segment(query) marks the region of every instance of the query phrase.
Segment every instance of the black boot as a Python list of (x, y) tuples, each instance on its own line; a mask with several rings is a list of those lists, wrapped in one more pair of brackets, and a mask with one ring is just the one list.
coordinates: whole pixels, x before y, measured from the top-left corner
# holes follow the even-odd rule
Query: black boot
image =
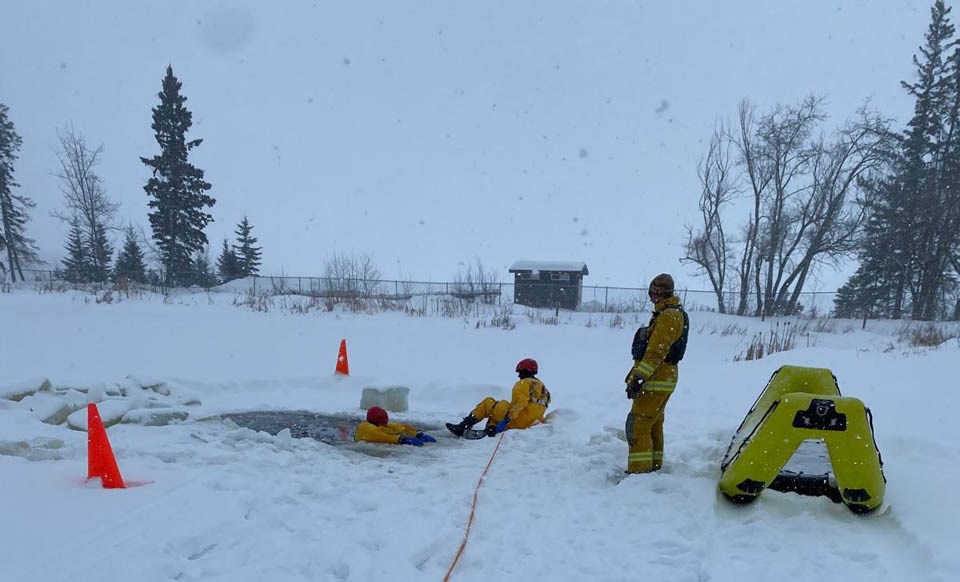
[(450, 432), (461, 438), (465, 430), (471, 427), (479, 421), (471, 415), (467, 415), (459, 424), (446, 423), (446, 426)]

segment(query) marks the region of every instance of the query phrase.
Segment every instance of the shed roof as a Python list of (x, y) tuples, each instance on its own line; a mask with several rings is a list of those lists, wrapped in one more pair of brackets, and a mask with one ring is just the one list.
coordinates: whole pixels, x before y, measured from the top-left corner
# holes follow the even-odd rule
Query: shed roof
[(577, 261), (553, 261), (531, 260), (521, 260), (513, 263), (509, 269), (511, 273), (521, 272), (540, 271), (577, 272), (588, 276), (589, 272), (585, 262)]

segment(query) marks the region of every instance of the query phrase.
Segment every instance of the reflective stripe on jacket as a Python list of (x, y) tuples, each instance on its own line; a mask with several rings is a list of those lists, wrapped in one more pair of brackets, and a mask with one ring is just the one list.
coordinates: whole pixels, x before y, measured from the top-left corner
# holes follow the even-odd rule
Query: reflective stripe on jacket
[(683, 313), (677, 309), (665, 309), (669, 305), (681, 305), (678, 297), (672, 296), (654, 304), (655, 315), (652, 319), (648, 331), (648, 341), (642, 360), (636, 361), (634, 368), (644, 380), (643, 390), (652, 391), (672, 392), (676, 387), (678, 375), (677, 365), (669, 363), (664, 361), (674, 343), (679, 340), (683, 332), (684, 322)]

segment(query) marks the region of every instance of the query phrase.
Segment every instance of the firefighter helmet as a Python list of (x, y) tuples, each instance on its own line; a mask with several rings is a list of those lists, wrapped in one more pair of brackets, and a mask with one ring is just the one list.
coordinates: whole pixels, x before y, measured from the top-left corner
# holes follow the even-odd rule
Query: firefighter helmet
[(528, 358), (524, 358), (517, 364), (516, 369), (516, 373), (526, 372), (536, 375), (538, 372), (538, 365), (535, 359)]
[(386, 410), (378, 406), (374, 406), (367, 410), (367, 421), (375, 425), (382, 426), (388, 424), (388, 414)]
[(663, 273), (653, 278), (649, 286), (649, 296), (656, 298), (663, 298), (668, 297), (674, 294), (674, 280), (669, 274)]

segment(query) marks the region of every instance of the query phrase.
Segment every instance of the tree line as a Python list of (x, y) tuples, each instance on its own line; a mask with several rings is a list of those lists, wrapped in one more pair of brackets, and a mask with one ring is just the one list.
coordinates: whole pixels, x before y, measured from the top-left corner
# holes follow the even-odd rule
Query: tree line
[[(698, 168), (700, 193), (698, 223), (687, 228), (684, 262), (695, 265), (712, 286), (720, 313), (783, 315), (799, 313), (801, 293), (817, 269), (855, 256), (860, 268), (838, 291), (834, 307), (836, 316), (929, 319), (960, 316), (958, 281), (960, 277), (960, 47), (943, 0), (937, 0), (931, 9), (931, 23), (914, 62), (917, 81), (901, 84), (915, 100), (914, 114), (903, 130), (895, 130), (891, 121), (865, 105), (831, 132), (823, 129), (827, 120), (822, 96), (809, 96), (797, 104), (779, 105), (761, 114), (747, 99), (741, 102), (735, 122), (719, 121)], [(750, 215), (743, 224), (731, 225), (727, 217), (730, 207), (746, 204)]]
[(914, 99), (914, 114), (898, 138), (896, 149), (888, 161), (888, 171), (867, 183), (866, 200), (869, 216), (858, 251), (859, 269), (838, 292), (836, 308), (838, 314), (928, 320), (949, 317), (960, 320), (960, 297), (957, 293), (960, 274), (960, 46), (949, 18), (950, 8), (938, 0), (931, 10), (931, 21), (919, 53), (913, 57), (917, 78), (913, 83), (902, 82), (902, 86)]
[[(115, 258), (110, 233), (121, 230), (114, 221), (119, 205), (109, 197), (98, 171), (104, 146), (90, 146), (83, 135), (69, 126), (58, 132), (59, 146), (57, 155), (63, 207), (53, 214), (69, 226), (62, 266), (62, 277), (73, 283), (105, 282), (111, 280), (122, 280), (171, 286), (201, 285), (208, 286), (259, 273), (262, 252), (248, 217), (244, 216), (235, 229), (236, 243), (231, 243), (226, 237), (215, 265), (211, 263), (205, 227), (214, 220), (208, 211), (217, 202), (209, 193), (213, 186), (204, 179), (204, 172), (189, 161), (189, 154), (204, 140), (186, 138), (192, 124), (192, 112), (187, 109), (181, 83), (168, 65), (159, 94), (159, 104), (152, 109), (152, 126), (159, 149), (157, 155), (139, 158), (152, 172), (144, 188), (148, 201), (151, 242), (132, 225), (122, 228), (124, 240)], [(18, 191), (19, 185), (14, 178), (14, 166), (23, 142), (9, 116), (9, 108), (0, 102), (0, 249), (6, 261), (0, 259), (0, 274), (9, 275), (12, 281), (25, 280), (23, 269), (41, 263), (36, 241), (26, 235), (29, 211), (36, 206), (32, 199)], [(145, 246), (162, 269), (151, 274), (147, 268)]]
[[(719, 312), (765, 316), (795, 314), (801, 310), (800, 297), (818, 269), (855, 257), (859, 268), (838, 291), (834, 307), (836, 316), (929, 319), (952, 317), (960, 320), (960, 46), (944, 0), (935, 0), (924, 41), (913, 58), (916, 80), (900, 84), (914, 100), (913, 115), (902, 129), (866, 104), (848, 118), (829, 128), (824, 96), (814, 95), (762, 111), (745, 98), (733, 119), (718, 122), (697, 170), (700, 186), (698, 223), (687, 227), (683, 262), (695, 265), (714, 290)], [(75, 283), (121, 277), (139, 282), (147, 279), (144, 246), (162, 269), (158, 282), (168, 285), (211, 284), (258, 273), (262, 253), (246, 215), (235, 229), (236, 243), (225, 239), (215, 263), (210, 260), (205, 227), (214, 220), (209, 211), (216, 203), (203, 171), (189, 162), (189, 154), (203, 142), (185, 137), (193, 123), (180, 82), (168, 66), (151, 120), (160, 152), (140, 159), (152, 172), (144, 188), (148, 198), (151, 240), (131, 226), (123, 227), (124, 239), (115, 259), (110, 233), (119, 229), (113, 221), (118, 207), (107, 195), (97, 170), (103, 147), (89, 147), (83, 135), (68, 127), (59, 132), (58, 170), (65, 204), (57, 216), (70, 227), (65, 245), (64, 276)], [(39, 263), (38, 247), (26, 230), (33, 201), (19, 191), (13, 170), (22, 143), (4, 105), (0, 102), (0, 273), (22, 281), (24, 266)], [(731, 225), (729, 214), (745, 207), (747, 219)]]

